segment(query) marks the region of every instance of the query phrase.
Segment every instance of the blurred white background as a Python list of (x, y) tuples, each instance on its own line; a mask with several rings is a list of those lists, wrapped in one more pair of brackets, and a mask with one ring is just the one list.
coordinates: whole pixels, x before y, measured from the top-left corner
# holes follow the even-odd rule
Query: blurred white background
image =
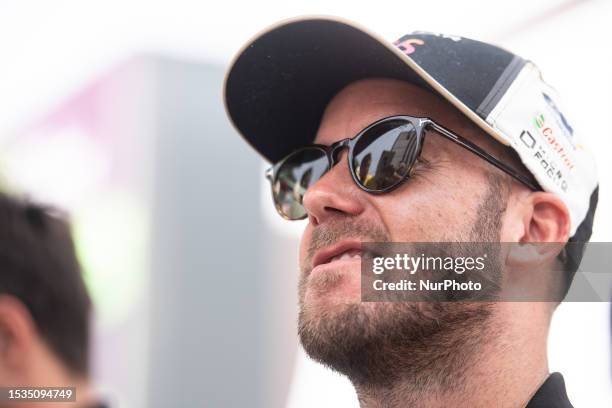
[[(103, 148), (83, 137), (83, 126), (63, 126), (57, 140), (43, 135), (66, 108), (71, 112), (83, 108), (78, 99), (102, 83), (129, 61), (159, 57), (223, 69), (243, 43), (268, 24), (300, 14), (333, 14), (357, 21), (392, 41), (413, 30), (442, 32), (497, 43), (534, 62), (540, 67), (546, 80), (561, 92), (576, 130), (586, 135), (597, 160), (601, 183), (599, 204), (592, 241), (612, 242), (612, 134), (607, 120), (612, 116), (612, 45), (612, 2), (608, 0), (559, 1), (545, 0), (522, 2), (480, 0), (444, 1), (361, 2), (338, 0), (236, 2), (112, 0), (98, 1), (4, 1), (0, 1), (0, 144), (4, 179), (9, 185), (71, 209), (79, 220), (81, 251), (100, 314), (96, 361), (111, 360), (118, 355), (133, 359), (111, 367), (101, 362), (95, 374), (99, 386), (118, 396), (124, 407), (154, 406), (145, 402), (150, 391), (148, 350), (150, 326), (156, 324), (146, 305), (155, 300), (148, 297), (151, 235), (156, 226), (148, 202), (155, 194), (155, 172), (141, 174), (138, 166), (148, 167), (157, 150), (143, 141), (118, 142), (111, 156), (104, 156)], [(609, 303), (562, 304), (554, 318), (549, 349), (551, 370), (562, 372), (575, 407), (612, 407)], [(268, 403), (260, 406), (315, 407), (354, 407), (357, 403), (351, 386), (342, 378), (309, 361), (298, 348), (294, 328), (296, 296), (283, 294), (275, 302), (287, 311), (266, 327), (283, 329), (262, 336), (285, 344), (283, 359), (289, 358), (283, 369), (272, 374), (267, 389), (286, 397), (286, 403)], [(288, 225), (275, 216), (262, 176), (261, 197), (251, 202), (261, 205), (262, 228), (268, 228), (290, 252), (279, 261), (265, 263), (293, 270), (300, 223)], [(156, 85), (138, 84), (151, 72), (128, 65), (127, 74), (103, 88), (104, 97), (95, 99), (111, 106), (123, 97), (126, 88), (143, 87), (128, 94), (153, 99)], [(87, 189), (108, 175), (123, 151), (133, 152), (129, 181), (109, 196), (107, 188)], [(132, 115), (110, 109), (105, 124), (128, 123), (127, 129), (156, 127), (155, 109)], [(116, 250), (116, 236), (95, 233), (115, 222), (124, 226), (123, 249)], [(207, 103), (221, 107), (221, 78), (209, 85), (213, 98)], [(123, 293), (118, 299), (112, 281), (122, 280)], [(284, 278), (282, 291), (291, 290), (295, 278)], [(95, 190), (95, 203), (82, 199), (84, 193)], [(292, 375), (281, 382), (275, 380), (283, 370)], [(48, 156), (60, 143), (65, 147), (60, 154)], [(206, 404), (210, 395), (199, 396), (203, 406), (217, 406)], [(80, 171), (61, 167), (68, 161)], [(119, 370), (126, 379), (122, 382), (114, 377)], [(278, 356), (266, 353), (266, 364)], [(262, 397), (262, 401), (277, 401), (274, 397)], [(102, 133), (114, 132), (109, 124)], [(119, 333), (117, 337), (107, 337), (108, 332)], [(129, 328), (143, 324), (135, 333)], [(122, 136), (130, 138), (123, 125)]]

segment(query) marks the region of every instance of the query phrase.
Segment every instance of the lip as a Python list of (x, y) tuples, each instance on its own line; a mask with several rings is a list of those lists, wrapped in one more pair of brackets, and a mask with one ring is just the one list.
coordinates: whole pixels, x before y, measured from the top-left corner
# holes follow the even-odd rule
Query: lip
[(357, 240), (343, 240), (333, 245), (327, 246), (322, 248), (315, 252), (312, 262), (312, 266), (311, 270), (315, 268), (320, 265), (327, 264), (334, 256), (339, 255), (344, 252), (352, 250), (361, 250), (362, 248), (361, 241)]

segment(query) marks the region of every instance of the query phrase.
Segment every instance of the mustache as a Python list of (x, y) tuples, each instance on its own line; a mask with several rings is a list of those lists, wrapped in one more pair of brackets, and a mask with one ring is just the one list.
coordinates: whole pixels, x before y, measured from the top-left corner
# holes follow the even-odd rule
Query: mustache
[(312, 260), (316, 252), (320, 249), (327, 246), (332, 245), (342, 240), (351, 238), (354, 239), (358, 238), (363, 242), (390, 242), (390, 236), (385, 227), (370, 221), (352, 219), (349, 218), (336, 219), (314, 228), (311, 237), (307, 250), (307, 255), (303, 267), (303, 273), (309, 272), (312, 267)]

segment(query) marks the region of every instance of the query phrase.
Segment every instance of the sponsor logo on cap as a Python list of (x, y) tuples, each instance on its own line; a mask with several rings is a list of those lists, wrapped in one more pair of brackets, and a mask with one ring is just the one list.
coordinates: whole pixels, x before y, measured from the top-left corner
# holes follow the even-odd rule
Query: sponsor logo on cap
[(540, 129), (544, 126), (545, 120), (544, 115), (542, 114), (538, 114), (534, 120), (534, 122), (535, 126)]
[(530, 150), (533, 157), (539, 164), (547, 177), (560, 187), (563, 191), (567, 191), (568, 185), (566, 178), (565, 172), (560, 169), (553, 157), (550, 158), (549, 149), (535, 138), (532, 133), (527, 130), (523, 130), (519, 137), (520, 141)]
[[(567, 167), (571, 171), (574, 167), (574, 163), (570, 156), (569, 156), (566, 148), (557, 137), (552, 127), (546, 125), (546, 118), (544, 114), (538, 114), (534, 119), (534, 124), (537, 129), (547, 143), (553, 150), (557, 154), (559, 158)], [(572, 143), (572, 147), (575, 151), (575, 148)], [(571, 140), (567, 139), (569, 140), (571, 145)]]
[(415, 38), (409, 38), (402, 41), (398, 40), (394, 42), (394, 45), (404, 52), (404, 54), (409, 55), (416, 51), (416, 49), (413, 45), (424, 45), (425, 43), (423, 40)]
[(544, 99), (550, 108), (551, 112), (554, 113), (559, 126), (564, 132), (569, 139), (571, 139), (573, 135), (573, 129), (570, 125), (566, 118), (557, 106), (550, 96), (543, 92), (542, 94)]

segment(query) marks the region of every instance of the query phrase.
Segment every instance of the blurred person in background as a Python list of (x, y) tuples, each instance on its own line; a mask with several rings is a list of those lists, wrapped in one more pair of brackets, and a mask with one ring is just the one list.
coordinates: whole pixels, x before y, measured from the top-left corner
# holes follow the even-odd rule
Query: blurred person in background
[[(275, 164), (266, 175), (271, 182), (275, 206), (282, 217), (291, 220), (308, 219), (300, 247), (299, 336), (304, 349), (312, 358), (348, 377), (354, 385), (361, 407), (571, 407), (562, 375), (548, 372), (547, 340), (552, 314), (569, 287), (581, 257), (581, 245), (562, 248), (569, 241), (581, 243), (589, 241), (597, 199), (597, 180), (592, 158), (578, 140), (559, 105), (557, 93), (543, 82), (535, 65), (499, 47), (455, 36), (416, 32), (390, 44), (355, 24), (332, 18), (318, 17), (288, 20), (262, 32), (242, 49), (229, 68), (224, 91), (227, 111), (238, 132), (264, 157)], [(560, 243), (555, 251), (542, 251), (541, 258), (521, 259), (527, 271), (543, 270), (547, 273), (537, 289), (563, 295), (531, 302), (449, 302), (361, 303), (361, 243), (369, 242), (477, 242)], [(500, 259), (500, 273), (506, 273), (508, 259)], [(551, 273), (562, 262), (568, 273)]]
[[(89, 379), (89, 357), (91, 301), (84, 283), (71, 236), (69, 225), (55, 210), (0, 192), (0, 388), (5, 388), (0, 407), (85, 407), (92, 408), (105, 406), (95, 401)], [(76, 387), (76, 402), (27, 402), (8, 399), (7, 389), (27, 389), (34, 387)]]

